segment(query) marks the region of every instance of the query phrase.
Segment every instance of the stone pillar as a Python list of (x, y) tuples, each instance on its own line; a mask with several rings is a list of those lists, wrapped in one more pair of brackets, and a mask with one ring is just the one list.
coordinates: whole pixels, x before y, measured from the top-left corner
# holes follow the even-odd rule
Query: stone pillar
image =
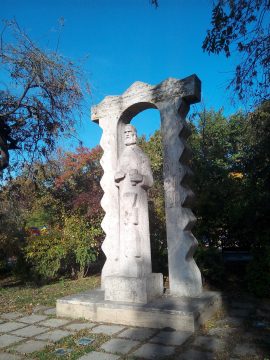
[(188, 182), (191, 172), (189, 165), (190, 155), (190, 150), (186, 144), (186, 140), (190, 133), (185, 117), (189, 110), (189, 104), (182, 98), (177, 99), (171, 99), (158, 104), (161, 115), (161, 127), (163, 143), (164, 165), (163, 164), (164, 174), (165, 208), (168, 252), (168, 259), (170, 290), (170, 294), (181, 296), (195, 296), (201, 293), (202, 289), (202, 282), (200, 272), (193, 258), (197, 245), (197, 241), (191, 231), (196, 219), (189, 207), (194, 196), (194, 194), (188, 186)]

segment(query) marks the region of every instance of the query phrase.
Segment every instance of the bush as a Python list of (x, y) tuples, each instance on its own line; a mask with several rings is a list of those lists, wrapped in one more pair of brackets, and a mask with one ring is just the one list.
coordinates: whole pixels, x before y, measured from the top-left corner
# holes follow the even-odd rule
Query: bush
[(26, 261), (31, 264), (32, 270), (37, 280), (51, 280), (57, 277), (63, 272), (67, 275), (78, 277), (86, 274), (89, 264), (96, 260), (99, 252), (99, 238), (101, 234), (101, 228), (93, 226), (83, 218), (72, 214), (71, 216), (64, 218), (64, 227), (60, 230), (52, 230), (47, 233), (40, 236), (29, 236), (26, 240), (26, 245), (24, 250)]
[(210, 284), (218, 286), (222, 285), (224, 281), (225, 274), (225, 270), (222, 256), (221, 252), (217, 249), (212, 247), (207, 247), (199, 246), (195, 253), (194, 258), (201, 272), (204, 279)]
[(270, 245), (265, 245), (260, 248), (253, 249), (253, 259), (249, 265), (248, 264), (247, 270), (246, 279), (249, 291), (250, 291), (255, 295), (259, 297), (270, 297)]

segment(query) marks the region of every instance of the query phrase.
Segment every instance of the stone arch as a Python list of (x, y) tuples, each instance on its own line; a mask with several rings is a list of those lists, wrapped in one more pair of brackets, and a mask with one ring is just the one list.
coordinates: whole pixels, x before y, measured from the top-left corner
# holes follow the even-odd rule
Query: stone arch
[[(155, 86), (150, 85), (140, 82), (135, 82), (123, 95), (106, 97), (100, 104), (92, 108), (92, 120), (99, 123), (103, 131), (101, 143), (104, 153), (101, 162), (104, 172), (101, 183), (104, 193), (101, 204), (106, 214), (101, 225), (106, 235), (102, 248), (107, 258), (102, 273), (102, 284), (108, 276), (117, 275), (119, 266), (118, 258), (119, 240), (119, 203), (117, 190), (114, 185), (114, 172), (117, 166), (117, 162), (122, 145), (121, 131), (124, 124), (129, 123), (135, 115), (148, 108), (155, 108), (160, 111), (161, 119), (161, 131), (163, 140), (164, 160), (164, 183), (166, 211), (166, 219), (170, 289), (171, 294), (183, 296), (196, 296), (202, 292), (202, 285), (200, 272), (193, 258), (193, 254), (197, 246), (197, 242), (191, 231), (196, 219), (189, 207), (189, 201), (193, 194), (186, 181), (190, 173), (188, 166), (188, 152), (186, 142), (188, 135), (185, 117), (189, 110), (189, 105), (200, 101), (200, 81), (195, 74), (187, 78), (180, 80), (170, 78)], [(106, 298), (106, 286), (105, 288), (105, 300)]]
[(118, 121), (117, 127), (118, 147), (117, 152), (118, 150), (118, 157), (122, 150), (123, 146), (123, 129), (124, 125), (129, 124), (135, 116), (144, 111), (150, 109), (158, 109), (155, 104), (148, 102), (140, 102), (134, 104), (130, 106), (125, 110), (122, 113)]

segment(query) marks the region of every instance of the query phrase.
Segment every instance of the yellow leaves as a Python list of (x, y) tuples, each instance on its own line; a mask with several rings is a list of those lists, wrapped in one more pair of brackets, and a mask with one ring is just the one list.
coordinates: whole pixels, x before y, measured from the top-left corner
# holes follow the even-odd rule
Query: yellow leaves
[(230, 178), (237, 179), (242, 179), (244, 176), (245, 175), (241, 172), (230, 172), (229, 175)]

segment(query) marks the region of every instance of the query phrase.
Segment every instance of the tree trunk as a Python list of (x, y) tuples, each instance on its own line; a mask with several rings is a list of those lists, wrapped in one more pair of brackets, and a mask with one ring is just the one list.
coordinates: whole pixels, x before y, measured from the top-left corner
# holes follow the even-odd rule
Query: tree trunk
[(9, 157), (8, 146), (3, 137), (0, 134), (0, 171), (1, 171), (8, 167), (9, 163)]

